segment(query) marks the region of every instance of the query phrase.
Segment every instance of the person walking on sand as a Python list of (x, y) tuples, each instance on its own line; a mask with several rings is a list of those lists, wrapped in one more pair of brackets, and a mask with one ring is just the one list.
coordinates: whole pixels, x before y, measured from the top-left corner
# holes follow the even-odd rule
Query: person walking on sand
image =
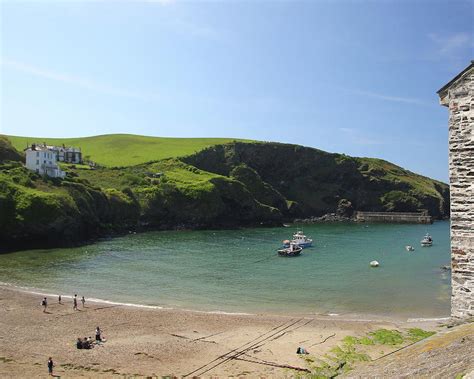
[(49, 357), (49, 359), (47, 363), (48, 371), (50, 376), (53, 376), (53, 369), (54, 365), (53, 361), (51, 357)]
[(102, 341), (101, 336), (101, 329), (97, 325), (95, 332), (95, 336), (96, 342), (100, 342)]
[(75, 294), (73, 300), (73, 310), (77, 310), (77, 294)]
[(48, 298), (44, 297), (41, 303), (41, 304), (43, 308), (43, 313), (46, 313), (47, 305), (47, 299)]
[(59, 295), (58, 298), (58, 303), (61, 304), (62, 304), (62, 301), (61, 303), (62, 299), (61, 295)]
[(83, 309), (85, 306), (85, 299), (83, 295), (81, 299), (82, 305)]

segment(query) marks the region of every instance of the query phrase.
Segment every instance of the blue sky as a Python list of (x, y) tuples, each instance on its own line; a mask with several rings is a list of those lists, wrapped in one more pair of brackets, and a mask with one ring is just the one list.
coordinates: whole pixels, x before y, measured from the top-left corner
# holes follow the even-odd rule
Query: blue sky
[(468, 1), (208, 1), (43, 1), (15, 2), (1, 1), (1, 97), (0, 132), (6, 134), (52, 137), (67, 137), (114, 133), (185, 137), (231, 137), (295, 143), (350, 155), (383, 158), (416, 172), (442, 180), (448, 181), (447, 109), (438, 105), (436, 91), (467, 65), (474, 56), (474, 1)]

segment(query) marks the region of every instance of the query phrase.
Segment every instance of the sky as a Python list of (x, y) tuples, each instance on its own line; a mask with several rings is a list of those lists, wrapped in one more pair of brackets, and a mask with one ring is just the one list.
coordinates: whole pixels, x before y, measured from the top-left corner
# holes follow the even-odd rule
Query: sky
[(171, 0), (125, 1), (18, 1), (0, 0), (0, 90), (0, 134), (45, 137), (75, 137), (115, 133), (178, 137), (230, 137), (299, 144), (348, 155), (383, 158), (415, 172), (448, 182), (448, 109), (440, 106), (436, 92), (474, 59), (474, 0), (324, 1), (175, 1)]

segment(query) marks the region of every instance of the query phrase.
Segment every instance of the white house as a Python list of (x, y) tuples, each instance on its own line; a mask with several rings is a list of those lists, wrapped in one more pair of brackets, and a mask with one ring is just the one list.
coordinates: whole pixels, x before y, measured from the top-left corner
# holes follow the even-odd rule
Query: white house
[(65, 178), (66, 173), (60, 169), (58, 165), (57, 154), (51, 147), (44, 145), (39, 145), (33, 144), (25, 150), (26, 158), (26, 167), (30, 170), (35, 172), (41, 175), (46, 175), (51, 177), (60, 178)]

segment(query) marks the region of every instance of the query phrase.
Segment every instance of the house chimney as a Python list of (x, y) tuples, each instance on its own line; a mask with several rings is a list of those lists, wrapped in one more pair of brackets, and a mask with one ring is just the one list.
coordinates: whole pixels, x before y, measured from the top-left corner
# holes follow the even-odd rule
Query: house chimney
[(32, 151), (33, 150), (36, 150), (36, 145), (34, 142), (31, 146)]

